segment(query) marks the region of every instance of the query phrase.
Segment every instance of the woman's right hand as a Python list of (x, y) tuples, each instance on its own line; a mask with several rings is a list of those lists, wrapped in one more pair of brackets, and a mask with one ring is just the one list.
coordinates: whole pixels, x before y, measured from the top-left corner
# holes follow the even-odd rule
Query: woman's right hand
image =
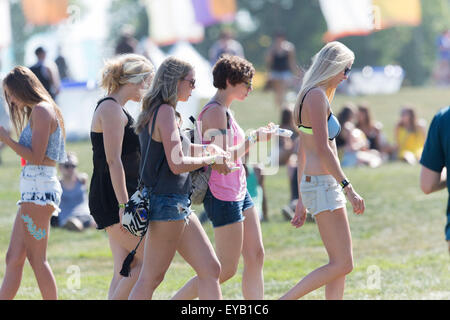
[(301, 200), (299, 199), (297, 202), (297, 203), (294, 216), (291, 221), (291, 224), (296, 228), (302, 227), (306, 220), (306, 213), (307, 215), (306, 209), (303, 204)]
[(216, 170), (217, 172), (221, 174), (226, 175), (231, 172), (231, 169), (229, 165), (228, 166), (229, 155), (227, 154), (225, 155), (216, 155), (215, 158), (215, 163), (212, 165), (212, 169)]
[(365, 206), (364, 199), (353, 189), (352, 185), (348, 185), (345, 189), (344, 191), (347, 197), (353, 208), (354, 213), (358, 215), (363, 214), (365, 210)]

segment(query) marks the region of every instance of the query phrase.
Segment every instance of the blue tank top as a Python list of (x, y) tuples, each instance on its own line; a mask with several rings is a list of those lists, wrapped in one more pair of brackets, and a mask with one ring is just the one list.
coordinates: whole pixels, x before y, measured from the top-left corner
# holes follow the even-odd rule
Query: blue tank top
[[(66, 161), (65, 142), (64, 136), (58, 121), (58, 124), (56, 129), (49, 137), (48, 143), (45, 155), (50, 159), (59, 163), (63, 163)], [(32, 144), (32, 130), (30, 126), (30, 121), (27, 125), (23, 130), (20, 136), (19, 140), (19, 144), (20, 144), (26, 147), (31, 148)]]

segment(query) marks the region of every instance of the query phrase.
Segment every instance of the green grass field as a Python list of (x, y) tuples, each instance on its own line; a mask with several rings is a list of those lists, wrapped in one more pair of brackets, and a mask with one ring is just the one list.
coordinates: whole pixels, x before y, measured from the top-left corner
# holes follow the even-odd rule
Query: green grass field
[[(447, 244), (444, 237), (445, 215), (447, 192), (443, 191), (425, 197), (419, 189), (419, 176), (420, 166), (411, 166), (401, 163), (390, 163), (376, 169), (358, 168), (344, 170), (356, 188), (365, 199), (367, 209), (363, 216), (355, 216), (348, 204), (349, 217), (353, 239), (355, 268), (347, 278), (345, 299), (450, 299), (450, 264)], [(265, 299), (277, 299), (308, 273), (327, 262), (327, 256), (315, 224), (308, 224), (297, 230), (281, 217), (280, 209), (289, 201), (289, 188), (285, 168), (281, 168), (276, 175), (267, 176), (265, 180), (268, 195), (269, 221), (262, 224), (262, 228), (266, 255), (264, 267), (265, 289)], [(112, 276), (112, 258), (105, 232), (94, 230), (78, 233), (52, 228), (49, 244), (48, 258), (56, 277), (60, 299), (106, 299), (108, 287)], [(416, 106), (418, 115), (429, 122), (436, 111), (450, 103), (450, 90), (433, 88), (405, 88), (395, 95), (355, 97), (337, 96), (333, 102), (334, 112), (338, 112), (342, 104), (348, 101), (368, 103), (377, 119), (383, 123), (386, 135), (392, 141), (392, 132), (402, 104), (408, 103)], [(10, 149), (3, 153), (4, 164), (0, 166), (0, 278), (3, 278), (5, 267), (4, 261), (17, 208), (15, 203), (18, 199), (20, 160)], [(255, 128), (270, 121), (279, 122), (279, 116), (272, 104), (273, 98), (271, 94), (254, 91), (246, 101), (233, 106), (238, 120), (244, 129)], [(177, 254), (164, 280), (155, 293), (154, 299), (168, 299), (194, 274), (189, 265)], [(41, 299), (31, 267), (26, 264), (24, 275), (17, 299)], [(80, 158), (80, 170), (92, 173), (91, 144), (87, 141), (68, 144), (68, 150), (76, 151)], [(225, 299), (242, 299), (241, 288), (242, 262), (237, 275), (221, 287)], [(73, 270), (80, 270), (80, 287), (72, 289)], [(307, 295), (304, 299), (324, 299), (323, 288)], [(212, 228), (208, 222), (204, 227), (212, 240)]]

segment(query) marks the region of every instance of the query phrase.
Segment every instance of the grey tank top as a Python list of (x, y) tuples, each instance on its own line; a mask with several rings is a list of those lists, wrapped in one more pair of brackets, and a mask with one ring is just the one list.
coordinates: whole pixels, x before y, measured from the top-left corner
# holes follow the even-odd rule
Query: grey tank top
[[(174, 174), (170, 169), (169, 165), (166, 158), (163, 144), (152, 139), (148, 131), (149, 122), (145, 129), (139, 134), (139, 138), (141, 147), (142, 154), (140, 168), (143, 169), (141, 179), (146, 187), (151, 188), (151, 192), (154, 194), (186, 194), (190, 195), (191, 191), (191, 180), (189, 172), (182, 173), (178, 175)], [(188, 139), (180, 130), (180, 137), (182, 141), (183, 149), (183, 153), (186, 154), (188, 143)], [(145, 154), (147, 150), (148, 146), (149, 147), (147, 159), (145, 162)], [(154, 120), (155, 120), (159, 109), (159, 106), (155, 112)], [(153, 126), (156, 121), (152, 121)], [(150, 139), (150, 145), (148, 145)]]

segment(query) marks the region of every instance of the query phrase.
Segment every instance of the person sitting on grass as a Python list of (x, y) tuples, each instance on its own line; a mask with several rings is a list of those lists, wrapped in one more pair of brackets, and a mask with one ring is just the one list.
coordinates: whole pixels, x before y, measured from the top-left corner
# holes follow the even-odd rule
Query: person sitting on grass
[(95, 222), (90, 214), (88, 203), (88, 197), (86, 184), (88, 180), (88, 175), (85, 173), (80, 173), (77, 171), (78, 161), (76, 154), (72, 152), (67, 152), (67, 162), (59, 164), (59, 168), (61, 175), (60, 181), (63, 193), (62, 194), (60, 206), (61, 212), (56, 216), (52, 217), (52, 226), (61, 227), (74, 231), (82, 231), (87, 228), (96, 227)]

